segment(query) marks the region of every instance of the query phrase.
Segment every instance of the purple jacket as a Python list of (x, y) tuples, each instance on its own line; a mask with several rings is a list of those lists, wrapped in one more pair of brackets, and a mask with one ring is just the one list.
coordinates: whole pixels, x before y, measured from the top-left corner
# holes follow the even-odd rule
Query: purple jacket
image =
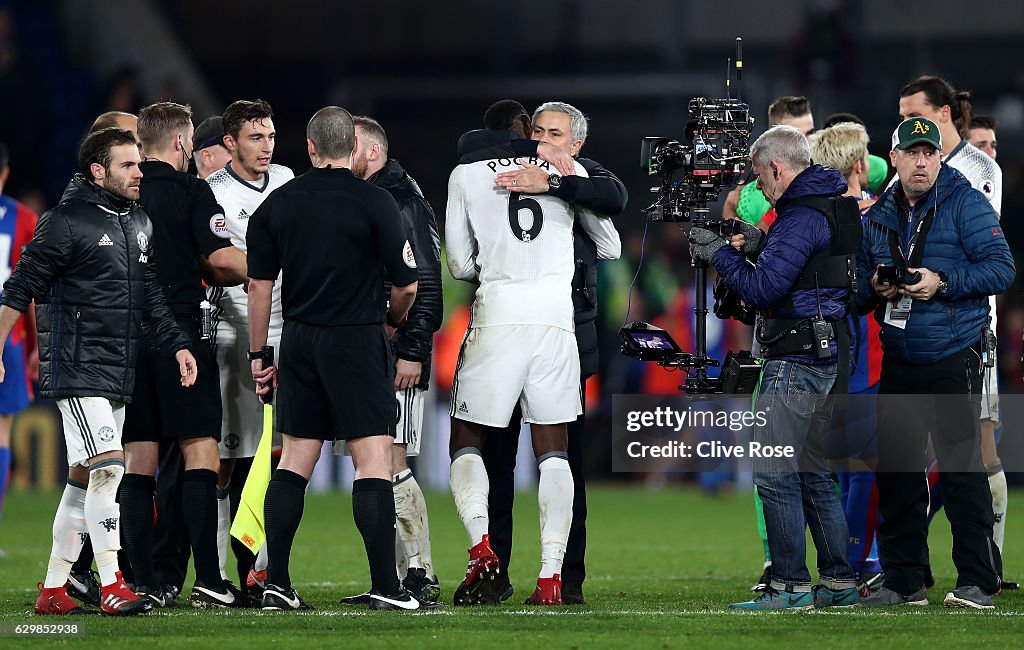
[[(817, 300), (814, 289), (792, 290), (802, 270), (813, 255), (828, 248), (831, 242), (831, 233), (825, 215), (809, 206), (788, 204), (794, 199), (813, 196), (839, 196), (847, 192), (847, 183), (839, 171), (819, 165), (813, 165), (799, 173), (776, 204), (778, 216), (763, 239), (756, 266), (751, 266), (740, 252), (731, 246), (723, 246), (714, 254), (713, 265), (729, 287), (738, 293), (744, 302), (770, 318), (809, 318), (817, 315), (819, 301), (822, 315), (829, 321), (840, 321), (846, 315), (848, 289), (820, 288)], [(790, 296), (792, 305), (785, 304)]]

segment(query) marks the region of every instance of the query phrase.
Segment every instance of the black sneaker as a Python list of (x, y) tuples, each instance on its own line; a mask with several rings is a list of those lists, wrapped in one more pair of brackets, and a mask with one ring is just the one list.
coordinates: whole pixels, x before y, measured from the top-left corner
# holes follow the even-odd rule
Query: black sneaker
[(162, 586), (158, 587), (136, 587), (134, 590), (136, 594), (150, 600), (154, 608), (165, 608), (177, 606), (176, 595), (173, 591), (168, 591)]
[(368, 591), (363, 593), (356, 595), (341, 598), (339, 602), (343, 605), (360, 605), (364, 606), (369, 605), (371, 601), (370, 594), (372, 592)]
[(498, 573), (493, 585), (493, 590), (496, 595), (497, 593), (497, 603), (503, 602), (512, 597), (514, 590), (510, 582), (509, 576), (506, 572)]
[(762, 574), (758, 580), (749, 590), (753, 593), (766, 593), (771, 587), (771, 581), (772, 575), (770, 563), (765, 566)]
[(424, 568), (409, 568), (406, 576), (401, 585), (414, 596), (422, 601), (427, 601), (436, 602), (440, 594), (439, 582), (436, 576), (429, 579)]
[(1020, 590), (1020, 584), (1016, 582), (1004, 580), (1001, 580), (1000, 587), (1001, 590)]
[(168, 595), (168, 597), (176, 601), (180, 595), (181, 591), (181, 587), (174, 584), (166, 583), (161, 585), (161, 589)]
[(242, 592), (229, 581), (225, 580), (219, 585), (214, 587), (197, 580), (194, 585), (190, 598), (192, 606), (196, 608), (247, 608), (256, 607), (256, 603), (247, 595)]
[(563, 581), (562, 590), (561, 592), (563, 605), (586, 605), (586, 601), (583, 595), (582, 586), (576, 583), (568, 583)]
[(91, 605), (96, 607), (100, 607), (100, 597), (101, 589), (96, 572), (91, 570), (77, 573), (73, 572), (69, 575), (68, 583), (66, 589), (69, 596), (85, 604)]
[(439, 609), (444, 606), (439, 603), (426, 600), (422, 600), (418, 598), (403, 587), (401, 587), (399, 593), (393, 596), (386, 596), (375, 591), (370, 591), (369, 596), (370, 600), (369, 607), (372, 610), (390, 610), (421, 611)]
[(261, 606), (263, 610), (278, 611), (289, 611), (312, 610), (313, 608), (302, 600), (294, 589), (284, 589), (268, 583), (264, 590), (262, 598)]

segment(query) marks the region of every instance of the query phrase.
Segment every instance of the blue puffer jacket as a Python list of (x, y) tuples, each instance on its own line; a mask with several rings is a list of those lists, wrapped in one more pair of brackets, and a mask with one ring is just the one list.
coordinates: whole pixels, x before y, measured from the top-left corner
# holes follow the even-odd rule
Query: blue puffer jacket
[(879, 264), (893, 265), (888, 239), (890, 231), (896, 231), (903, 253), (907, 251), (909, 210), (899, 182), (889, 188), (867, 212), (861, 250), (858, 259), (858, 305), (864, 310), (874, 307), (876, 320), (882, 325), (881, 338), (884, 354), (915, 364), (931, 364), (979, 343), (989, 312), (988, 296), (1002, 293), (1011, 285), (1015, 274), (1013, 258), (993, 209), (982, 193), (974, 189), (960, 172), (942, 163), (935, 186), (916, 202), (911, 229), (915, 232), (919, 222), (934, 205), (938, 207), (926, 239), (921, 267), (948, 275), (949, 288), (946, 295), (926, 301), (914, 301), (906, 328), (902, 329), (884, 324), (885, 303), (871, 290), (870, 279)]
[[(773, 318), (809, 318), (817, 315), (819, 300), (822, 314), (828, 321), (842, 320), (847, 311), (847, 289), (821, 288), (817, 300), (814, 289), (792, 291), (793, 287), (806, 264), (813, 255), (828, 248), (831, 242), (831, 233), (826, 216), (817, 210), (803, 205), (787, 205), (794, 199), (813, 196), (841, 196), (848, 190), (846, 180), (837, 170), (813, 164), (796, 176), (776, 205), (778, 217), (766, 234), (755, 268), (747, 263), (742, 253), (731, 246), (723, 246), (714, 254), (713, 265), (729, 287), (738, 293), (746, 304)], [(786, 298), (792, 294), (792, 309), (785, 309)]]

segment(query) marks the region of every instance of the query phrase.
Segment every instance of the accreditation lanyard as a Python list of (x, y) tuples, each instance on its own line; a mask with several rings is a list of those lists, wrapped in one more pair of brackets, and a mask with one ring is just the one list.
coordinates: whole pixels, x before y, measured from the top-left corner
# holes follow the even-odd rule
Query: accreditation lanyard
[[(910, 214), (907, 225), (907, 238), (909, 242), (908, 249), (903, 259), (904, 265), (909, 266), (920, 235), (925, 223), (929, 218), (935, 208), (928, 209), (919, 221), (915, 231), (913, 228), (913, 208), (910, 209)], [(903, 254), (902, 245), (897, 248), (901, 254)]]

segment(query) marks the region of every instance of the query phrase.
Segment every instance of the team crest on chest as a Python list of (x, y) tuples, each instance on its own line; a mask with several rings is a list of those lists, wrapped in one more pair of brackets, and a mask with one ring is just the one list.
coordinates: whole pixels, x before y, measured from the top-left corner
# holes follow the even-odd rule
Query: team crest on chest
[(137, 242), (141, 252), (139, 258), (140, 263), (148, 263), (148, 250), (149, 244), (147, 235), (141, 231), (137, 233)]

